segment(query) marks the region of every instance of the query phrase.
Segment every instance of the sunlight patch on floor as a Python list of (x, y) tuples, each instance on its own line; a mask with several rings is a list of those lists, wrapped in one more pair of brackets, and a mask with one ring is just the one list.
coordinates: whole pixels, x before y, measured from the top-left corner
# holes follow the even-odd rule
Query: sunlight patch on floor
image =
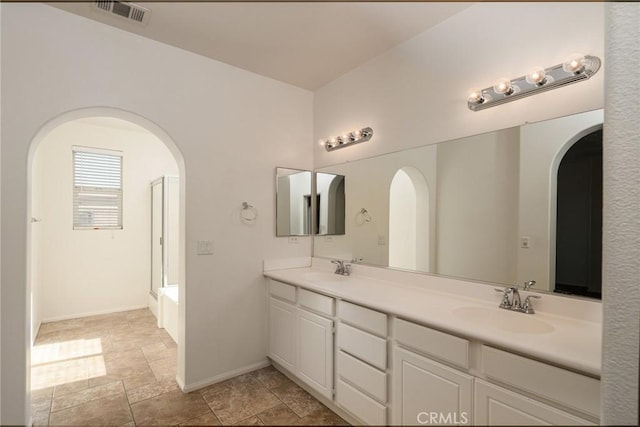
[(106, 375), (106, 368), (102, 352), (102, 344), (100, 338), (65, 341), (58, 343), (37, 345), (32, 348), (32, 357), (31, 386), (32, 391), (54, 386)]

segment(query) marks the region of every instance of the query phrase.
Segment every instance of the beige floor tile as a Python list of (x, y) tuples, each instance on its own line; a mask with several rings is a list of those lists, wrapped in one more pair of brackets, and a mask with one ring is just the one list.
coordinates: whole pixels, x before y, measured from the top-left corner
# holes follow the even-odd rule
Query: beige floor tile
[(85, 359), (76, 359), (32, 367), (31, 386), (34, 389), (40, 389), (77, 381), (87, 379), (87, 363)]
[(172, 358), (176, 359), (177, 355), (177, 350), (175, 347), (169, 348), (161, 341), (160, 342), (153, 344), (148, 345), (141, 348), (148, 362), (152, 362), (157, 360), (171, 357)]
[(124, 393), (111, 395), (66, 409), (51, 413), (50, 421), (52, 425), (56, 426), (69, 425), (79, 425), (83, 426), (94, 425), (119, 425), (127, 423), (132, 420), (130, 408)]
[(160, 395), (131, 405), (134, 418), (137, 425), (175, 425), (210, 412), (209, 408), (199, 393), (184, 394), (179, 390)]
[(147, 385), (152, 384), (157, 382), (157, 380), (150, 368), (149, 371), (142, 374), (137, 375), (123, 379), (125, 390), (127, 391)]
[(61, 384), (54, 387), (54, 396), (61, 396), (66, 394), (73, 393), (84, 390), (89, 388), (89, 379), (84, 379), (82, 380), (76, 381), (68, 383)]
[(157, 381), (171, 380), (175, 380), (176, 376), (177, 368), (177, 361), (175, 357), (166, 357), (168, 358), (159, 359), (148, 363), (151, 369), (156, 377)]
[(140, 309), (128, 311), (123, 313), (128, 321), (129, 320), (130, 320), (142, 318), (151, 318), (155, 319), (155, 317), (152, 312), (148, 309), (146, 308), (142, 308), (144, 309)]
[(133, 351), (132, 353), (140, 353), (139, 357), (134, 356), (128, 357), (106, 358), (105, 362), (106, 371), (106, 375), (122, 379), (143, 374), (150, 372), (150, 367), (139, 348), (137, 352)]
[(253, 372), (255, 376), (265, 387), (269, 389), (273, 389), (291, 381), (287, 377), (277, 370), (272, 366), (264, 368)]
[(273, 407), (280, 405), (281, 403), (279, 399), (258, 381), (250, 375), (244, 375), (208, 387), (200, 393), (222, 423), (226, 425), (233, 424), (246, 419)]
[(312, 412), (298, 421), (298, 425), (308, 425), (331, 426), (349, 426), (350, 424), (333, 412), (323, 405), (322, 408)]
[(179, 390), (177, 383), (173, 379), (160, 382), (156, 382), (132, 389), (126, 391), (127, 395), (130, 404), (132, 404), (172, 391)]
[(65, 394), (60, 396), (54, 395), (51, 408), (51, 411), (54, 412), (82, 404), (108, 396), (116, 394), (124, 394), (124, 388), (121, 381), (116, 381), (110, 383), (86, 389), (73, 393)]
[(44, 400), (51, 400), (53, 396), (54, 388), (55, 387), (45, 387), (47, 388), (36, 389), (32, 389), (30, 398), (32, 403)]
[(276, 396), (300, 417), (304, 417), (315, 411), (323, 408), (323, 405), (308, 393), (293, 382), (288, 382), (271, 390)]
[(272, 425), (276, 426), (281, 425), (298, 425), (300, 418), (285, 405), (281, 404), (265, 411), (261, 413), (257, 414), (258, 418), (266, 425)]
[(198, 417), (193, 418), (187, 421), (180, 424), (180, 426), (214, 426), (221, 425), (220, 422), (214, 414), (211, 411)]
[(253, 416), (236, 423), (235, 425), (245, 426), (258, 425), (264, 425), (264, 424), (260, 418), (256, 416)]

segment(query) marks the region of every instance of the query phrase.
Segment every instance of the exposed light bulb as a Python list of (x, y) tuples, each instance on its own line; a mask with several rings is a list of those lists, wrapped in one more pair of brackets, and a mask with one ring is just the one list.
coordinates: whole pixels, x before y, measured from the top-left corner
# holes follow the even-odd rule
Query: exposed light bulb
[(585, 55), (576, 53), (567, 57), (563, 63), (562, 67), (565, 72), (572, 73), (579, 73), (584, 70), (585, 60)]
[(353, 132), (354, 137), (357, 139), (361, 136), (361, 131), (359, 130), (357, 130)]
[(510, 80), (506, 78), (500, 78), (495, 84), (493, 88), (495, 92), (500, 94), (509, 95), (513, 93), (513, 88)]
[(481, 90), (477, 89), (474, 89), (470, 91), (469, 95), (468, 100), (470, 103), (477, 104), (483, 103), (485, 101), (485, 97), (483, 95)]
[(540, 67), (537, 67), (530, 73), (525, 78), (527, 83), (536, 85), (541, 86), (546, 83), (546, 73), (544, 69)]

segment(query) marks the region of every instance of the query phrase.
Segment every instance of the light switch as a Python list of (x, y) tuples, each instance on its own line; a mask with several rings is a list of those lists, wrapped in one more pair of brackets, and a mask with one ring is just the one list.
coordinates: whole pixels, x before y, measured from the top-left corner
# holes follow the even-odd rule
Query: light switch
[(209, 240), (198, 240), (197, 243), (197, 254), (200, 255), (212, 255), (213, 253), (213, 241)]

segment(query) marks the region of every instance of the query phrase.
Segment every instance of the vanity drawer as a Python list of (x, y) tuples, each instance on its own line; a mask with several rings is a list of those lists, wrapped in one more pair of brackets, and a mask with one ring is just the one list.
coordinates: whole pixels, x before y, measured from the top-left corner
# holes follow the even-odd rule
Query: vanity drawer
[(291, 285), (285, 284), (281, 282), (270, 280), (269, 290), (270, 294), (276, 297), (295, 303), (296, 287)]
[(383, 403), (387, 401), (387, 377), (386, 373), (380, 371), (342, 351), (338, 351), (337, 360), (337, 370), (338, 376), (343, 378), (377, 399)]
[(387, 349), (386, 340), (342, 323), (340, 322), (337, 337), (338, 348), (342, 349), (346, 352), (382, 370), (386, 370), (386, 361)]
[(338, 404), (364, 422), (368, 425), (387, 425), (386, 414), (386, 407), (373, 399), (365, 395), (356, 389), (342, 381), (338, 380), (336, 393), (336, 400)]
[(483, 373), (488, 377), (522, 390), (582, 412), (596, 417), (600, 417), (600, 381), (596, 379), (507, 352), (483, 345), (482, 354), (482, 365)]
[(334, 312), (334, 299), (320, 294), (303, 289), (300, 289), (298, 295), (298, 301), (301, 306), (308, 308), (317, 312), (325, 314), (329, 316), (333, 316)]
[(469, 361), (468, 352), (469, 342), (465, 339), (451, 335), (400, 319), (396, 319), (395, 324), (395, 336), (398, 342), (404, 345), (451, 364), (467, 369), (469, 368)]
[(341, 320), (377, 335), (384, 337), (387, 337), (387, 315), (383, 313), (366, 308), (344, 301), (338, 301), (338, 314)]

